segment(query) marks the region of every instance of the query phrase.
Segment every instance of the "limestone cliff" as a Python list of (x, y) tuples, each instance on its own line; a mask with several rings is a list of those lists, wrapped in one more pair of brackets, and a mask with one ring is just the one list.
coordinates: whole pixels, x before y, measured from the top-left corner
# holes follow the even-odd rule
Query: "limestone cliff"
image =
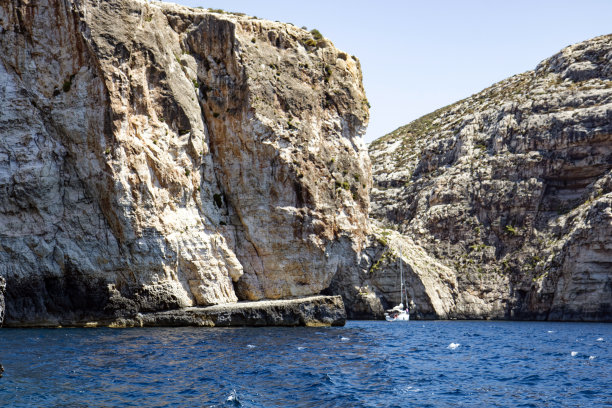
[(360, 138), (369, 119), (359, 63), (327, 41), (289, 24), (275, 23), (245, 16), (135, 0), (7, 0), (0, 3), (0, 187), (0, 276), (6, 279), (6, 323), (57, 323), (198, 305), (220, 304), (239, 300), (275, 299), (315, 294), (327, 287), (336, 272), (354, 266), (366, 241), (371, 177), (368, 154)]
[[(556, 320), (612, 320), (612, 34), (568, 47), (540, 63), (535, 70), (514, 76), (466, 99), (427, 115), (375, 141), (369, 149), (373, 166), (372, 215), (389, 229), (378, 229), (379, 241), (389, 243), (371, 245), (369, 261), (364, 264), (359, 282), (365, 294), (389, 303), (398, 302), (396, 273), (385, 277), (371, 265), (398, 267), (397, 257), (403, 247), (404, 262), (408, 265), (411, 295), (416, 314), (426, 317), (551, 319)], [(364, 303), (354, 292), (353, 301)], [(421, 251), (423, 256), (410, 255)]]

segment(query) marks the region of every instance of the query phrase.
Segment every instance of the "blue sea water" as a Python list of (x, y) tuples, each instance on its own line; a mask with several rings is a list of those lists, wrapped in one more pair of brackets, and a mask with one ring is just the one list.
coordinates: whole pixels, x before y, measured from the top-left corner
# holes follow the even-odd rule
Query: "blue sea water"
[(112, 407), (123, 406), (146, 407), (445, 407), (466, 406), (489, 407), (600, 407), (612, 405), (612, 324), (464, 321), (416, 321), (405, 323), (350, 321), (344, 328), (192, 328), (94, 329), (0, 329), (0, 361), (6, 370), (0, 381), (0, 405), (6, 407)]

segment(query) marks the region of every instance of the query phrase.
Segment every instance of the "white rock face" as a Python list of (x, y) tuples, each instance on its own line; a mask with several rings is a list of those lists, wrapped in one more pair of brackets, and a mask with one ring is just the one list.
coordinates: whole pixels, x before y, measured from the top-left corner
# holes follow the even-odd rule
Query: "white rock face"
[(326, 39), (305, 46), (311, 34), (289, 25), (147, 1), (43, 0), (30, 4), (12, 0), (0, 4), (0, 188), (0, 276), (6, 279), (7, 320), (29, 324), (71, 321), (188, 306), (227, 303), (242, 299), (279, 298), (315, 294), (326, 287), (338, 269), (356, 263), (365, 242), (371, 173), (367, 152), (360, 138), (369, 120), (358, 61), (335, 49)]
[[(422, 275), (418, 297), (431, 292), (452, 293), (451, 302), (440, 309), (432, 308), (433, 300), (417, 301), (417, 309), (426, 317), (557, 319), (564, 320), (612, 320), (612, 36), (608, 35), (568, 47), (540, 64), (536, 69), (510, 78), (466, 99), (427, 115), (374, 142), (369, 148), (373, 165), (372, 216), (408, 238), (395, 237), (396, 241), (411, 240), (430, 257), (444, 264), (439, 278)], [(395, 302), (394, 298), (384, 293), (385, 283), (380, 283), (371, 289), (384, 302)]]

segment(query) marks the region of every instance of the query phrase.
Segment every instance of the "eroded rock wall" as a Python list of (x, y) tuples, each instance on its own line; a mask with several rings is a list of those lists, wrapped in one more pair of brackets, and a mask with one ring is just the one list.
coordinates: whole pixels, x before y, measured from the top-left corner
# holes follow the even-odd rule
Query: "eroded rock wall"
[(248, 299), (279, 298), (315, 294), (327, 286), (338, 269), (355, 263), (365, 242), (371, 173), (367, 152), (360, 138), (369, 119), (358, 60), (335, 49), (327, 39), (308, 43), (310, 33), (292, 26), (238, 15), (213, 13), (167, 4), (141, 1), (45, 0), (33, 2), (12, 0), (0, 3), (0, 229), (0, 276), (7, 278), (6, 322), (62, 322)]
[[(454, 275), (450, 280), (434, 279), (429, 290), (454, 293), (450, 307), (435, 316), (469, 318), (512, 318), (566, 320), (612, 320), (612, 36), (608, 35), (571, 46), (539, 64), (536, 69), (510, 78), (464, 100), (430, 114), (372, 143), (369, 149), (373, 165), (372, 215), (387, 227), (398, 231), (444, 265)], [(419, 308), (428, 309), (427, 302), (421, 302)]]

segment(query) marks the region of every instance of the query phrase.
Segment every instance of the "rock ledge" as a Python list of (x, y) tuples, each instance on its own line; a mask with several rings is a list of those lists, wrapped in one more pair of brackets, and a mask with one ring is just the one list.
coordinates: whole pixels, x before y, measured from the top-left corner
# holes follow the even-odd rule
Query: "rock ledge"
[[(341, 296), (313, 296), (309, 297), (284, 300), (275, 300), (240, 302), (206, 307), (191, 307), (167, 311), (141, 314), (132, 317), (101, 321), (61, 322), (52, 327), (101, 327), (105, 326), (117, 328), (130, 327), (173, 327), (188, 326), (211, 327), (254, 326), (344, 326), (346, 319), (346, 313)], [(48, 323), (41, 326), (50, 326)]]

